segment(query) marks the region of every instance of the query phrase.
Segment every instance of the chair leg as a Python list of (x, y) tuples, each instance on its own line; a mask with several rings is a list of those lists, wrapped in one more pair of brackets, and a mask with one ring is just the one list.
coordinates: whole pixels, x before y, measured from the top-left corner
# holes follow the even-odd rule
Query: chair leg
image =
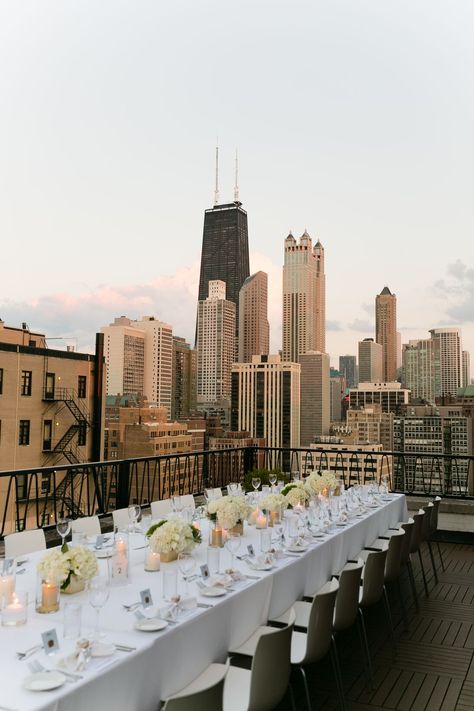
[(437, 540), (438, 555), (439, 554), (440, 559), (443, 572), (445, 572), (445, 567), (443, 558), (441, 550), (440, 544)]
[(312, 711), (312, 707), (311, 702), (307, 680), (306, 674), (303, 667), (301, 666), (300, 665), (299, 669), (303, 678), (304, 686), (308, 711)]
[(292, 711), (296, 711), (296, 707), (295, 702), (293, 689), (291, 683), (289, 683), (289, 689), (290, 699)]
[(396, 581), (402, 615), (404, 621), (405, 627), (408, 631), (409, 625), (406, 608), (405, 602), (402, 591), (400, 577), (398, 577)]
[(358, 614), (358, 627), (359, 635), (363, 657), (365, 657), (366, 661), (366, 671), (369, 683), (372, 689), (374, 688), (373, 681), (373, 674), (370, 654), (367, 637), (365, 623), (363, 614), (361, 609), (359, 607)]
[(383, 592), (383, 600), (388, 623), (389, 631), (391, 638), (392, 644), (395, 654), (397, 654), (397, 647), (392, 618), (388, 597), (386, 588), (384, 585)]
[(333, 667), (339, 699), (339, 703), (341, 711), (346, 711), (345, 697), (341, 671), (338, 652), (334, 636), (332, 636), (331, 639), (331, 648), (330, 646), (331, 659)]
[(427, 543), (433, 569), (434, 576), (436, 584), (438, 584), (438, 577), (432, 548), (430, 540), (428, 538)]
[(417, 591), (414, 577), (412, 563), (410, 557), (407, 562), (407, 568), (411, 587), (415, 603), (416, 610), (419, 611), (419, 604)]
[(428, 588), (427, 583), (424, 567), (421, 551), (421, 545), (418, 551), (419, 559), (422, 572), (422, 574), (425, 590), (426, 597), (429, 597), (429, 592)]

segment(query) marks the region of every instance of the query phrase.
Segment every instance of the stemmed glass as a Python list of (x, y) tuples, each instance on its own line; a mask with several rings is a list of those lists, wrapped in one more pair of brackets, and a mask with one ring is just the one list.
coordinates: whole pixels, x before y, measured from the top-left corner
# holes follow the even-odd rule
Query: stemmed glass
[(225, 546), (227, 550), (231, 553), (231, 566), (233, 570), (235, 567), (235, 557), (239, 550), (241, 545), (241, 536), (238, 534), (234, 534), (229, 532), (227, 539), (225, 542)]
[(194, 557), (190, 554), (184, 553), (180, 553), (178, 556), (178, 567), (185, 583), (185, 595), (188, 595), (188, 580), (191, 575), (195, 569), (196, 561)]
[(58, 534), (62, 539), (61, 548), (64, 548), (66, 538), (69, 534), (71, 530), (71, 521), (69, 518), (61, 516), (58, 520), (56, 525), (56, 529)]
[(175, 512), (179, 513), (182, 511), (183, 507), (182, 497), (179, 495), (175, 495), (171, 497), (172, 501), (172, 505)]
[(252, 478), (251, 482), (254, 489), (254, 497), (255, 503), (258, 499), (257, 498), (257, 492), (261, 484), (261, 478), (259, 477), (252, 477)]
[(272, 487), (276, 484), (277, 480), (277, 475), (273, 472), (271, 472), (269, 476), (269, 482)]
[(107, 577), (103, 575), (98, 575), (91, 579), (89, 583), (89, 602), (96, 611), (96, 622), (94, 636), (94, 644), (98, 646), (100, 643), (100, 611), (107, 601), (109, 597), (110, 590)]
[(141, 506), (134, 504), (128, 506), (128, 515), (130, 523), (129, 527), (131, 531), (135, 530), (141, 510)]

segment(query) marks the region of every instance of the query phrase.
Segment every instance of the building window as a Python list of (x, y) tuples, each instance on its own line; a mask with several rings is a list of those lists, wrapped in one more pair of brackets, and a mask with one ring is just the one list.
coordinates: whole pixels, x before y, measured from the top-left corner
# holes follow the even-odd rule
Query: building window
[(0, 368), (0, 396), (3, 392), (3, 368)]
[(30, 420), (20, 420), (19, 425), (19, 445), (29, 445), (30, 441)]
[(51, 451), (52, 447), (52, 439), (53, 425), (52, 420), (44, 420), (43, 425), (43, 451)]
[(32, 388), (32, 371), (23, 370), (21, 377), (21, 396), (31, 396)]
[(78, 398), (86, 398), (86, 389), (87, 379), (85, 375), (79, 375), (78, 378)]
[(86, 444), (86, 437), (87, 425), (84, 421), (79, 423), (78, 436), (78, 446), (85, 446)]

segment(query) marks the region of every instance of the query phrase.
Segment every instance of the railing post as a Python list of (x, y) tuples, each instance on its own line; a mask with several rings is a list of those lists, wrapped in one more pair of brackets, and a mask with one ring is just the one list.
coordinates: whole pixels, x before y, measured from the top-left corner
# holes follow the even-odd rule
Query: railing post
[(116, 499), (116, 509), (128, 507), (129, 503), (130, 464), (129, 460), (124, 460), (119, 462), (118, 475)]
[(250, 446), (245, 448), (244, 455), (244, 460), (243, 464), (244, 470), (244, 476), (251, 471), (252, 471), (255, 465), (256, 450), (256, 446)]

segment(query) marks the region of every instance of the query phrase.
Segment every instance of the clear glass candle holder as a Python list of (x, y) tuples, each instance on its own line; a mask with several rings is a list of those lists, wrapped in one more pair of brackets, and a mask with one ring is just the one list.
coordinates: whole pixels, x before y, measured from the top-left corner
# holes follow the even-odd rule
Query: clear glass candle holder
[(11, 600), (4, 607), (1, 614), (1, 620), (2, 626), (20, 626), (26, 624), (27, 620), (28, 602), (28, 592), (24, 591), (18, 591), (13, 593)]
[(46, 579), (39, 576), (37, 581), (36, 598), (36, 606), (35, 608), (38, 613), (45, 614), (53, 613), (58, 611), (60, 606), (60, 585), (54, 580)]
[(14, 558), (5, 558), (0, 561), (0, 610), (11, 601), (15, 588), (15, 583), (16, 563)]

